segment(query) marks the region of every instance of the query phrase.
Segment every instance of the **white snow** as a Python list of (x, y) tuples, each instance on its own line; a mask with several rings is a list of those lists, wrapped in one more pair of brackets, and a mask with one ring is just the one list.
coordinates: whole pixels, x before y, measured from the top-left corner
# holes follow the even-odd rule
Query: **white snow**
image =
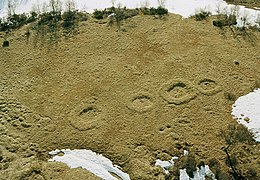
[[(235, 7), (234, 5), (229, 5), (223, 0), (166, 0), (165, 6), (169, 11), (169, 12), (182, 15), (185, 18), (195, 14), (198, 10), (203, 9), (211, 12), (215, 15), (218, 9), (222, 11), (222, 12), (226, 12), (230, 13)], [(112, 6), (111, 0), (101, 0), (97, 2), (96, 0), (75, 0), (76, 6), (77, 9), (89, 12), (93, 12), (94, 9), (103, 9)], [(31, 8), (42, 10), (42, 7), (49, 5), (49, 0), (17, 0), (18, 4), (16, 8), (16, 13), (29, 12), (33, 9)], [(132, 1), (126, 0), (115, 0), (115, 6), (121, 3), (121, 6), (125, 6), (129, 8), (143, 7), (145, 3), (150, 7), (158, 7), (158, 0), (130, 0)], [(238, 6), (235, 8), (239, 11), (238, 14), (238, 24), (240, 25), (242, 24), (241, 17), (246, 15), (248, 20), (247, 20), (250, 24), (254, 25), (258, 15), (260, 12), (259, 10), (250, 9), (243, 6)], [(0, 5), (0, 17), (3, 17), (7, 15), (7, 0), (1, 0)]]
[(199, 169), (197, 166), (197, 171), (193, 172), (194, 178), (190, 178), (187, 173), (185, 169), (180, 170), (180, 180), (203, 180), (207, 179), (205, 178), (206, 176), (212, 178), (210, 179), (216, 180), (215, 176), (209, 168), (209, 166), (207, 165), (203, 166), (202, 165)]
[[(187, 169), (180, 169), (180, 180), (205, 180), (205, 178), (206, 176), (211, 178), (212, 180), (216, 180), (215, 176), (211, 170), (210, 169), (208, 165), (204, 165), (206, 166), (201, 166), (199, 169), (197, 166), (197, 169), (194, 173), (193, 171), (194, 178), (190, 178), (187, 173), (186, 170)], [(169, 171), (170, 167), (174, 166), (174, 161), (178, 159), (178, 157), (177, 156), (173, 156), (171, 160), (167, 161), (163, 161), (159, 159), (156, 160), (155, 166), (159, 166), (164, 169), (165, 174), (169, 174)], [(186, 150), (184, 150), (184, 156), (187, 156), (189, 152)]]
[(169, 171), (168, 171), (170, 167), (172, 167), (174, 164), (174, 160), (176, 160), (179, 158), (175, 156), (173, 157), (172, 158), (172, 159), (168, 161), (163, 161), (159, 159), (156, 160), (155, 166), (159, 166), (164, 169), (165, 174), (169, 174)]
[(252, 92), (248, 94), (237, 99), (233, 106), (232, 114), (236, 119), (237, 117), (238, 122), (244, 125), (251, 131), (254, 133), (256, 141), (259, 142), (260, 142), (260, 89), (257, 89)]
[[(89, 171), (99, 177), (105, 180), (117, 180), (111, 173), (115, 174), (123, 180), (130, 180), (130, 178), (128, 174), (123, 172), (120, 170), (119, 166), (113, 165), (111, 161), (103, 156), (94, 152), (90, 150), (77, 150), (64, 149), (60, 150), (56, 150), (48, 153), (50, 154), (48, 155), (54, 155), (54, 157), (48, 161), (50, 161), (61, 162), (66, 164), (71, 168), (78, 168), (80, 167), (85, 169)], [(62, 156), (58, 156), (57, 154), (61, 152), (65, 154)]]

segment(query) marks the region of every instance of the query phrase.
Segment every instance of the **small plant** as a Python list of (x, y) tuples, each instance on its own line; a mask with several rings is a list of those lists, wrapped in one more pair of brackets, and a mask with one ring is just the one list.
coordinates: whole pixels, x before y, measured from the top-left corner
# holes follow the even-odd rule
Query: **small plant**
[(93, 16), (94, 18), (99, 20), (104, 18), (104, 12), (101, 10), (99, 10), (95, 9), (93, 13)]
[(226, 130), (222, 130), (220, 136), (225, 139), (226, 146), (222, 148), (226, 155), (226, 160), (225, 162), (228, 167), (230, 167), (231, 171), (230, 173), (233, 177), (236, 180), (242, 180), (248, 178), (241, 172), (243, 171), (239, 170), (238, 165), (239, 163), (237, 157), (237, 153), (233, 153), (233, 151), (235, 148), (237, 144), (241, 143), (250, 144), (254, 144), (255, 142), (253, 134), (249, 131), (248, 130), (244, 125), (239, 124), (237, 125), (229, 125)]
[(196, 160), (194, 156), (190, 154), (188, 154), (187, 158), (185, 163), (186, 163), (185, 165), (186, 171), (190, 178), (194, 178), (194, 176), (193, 172), (195, 172), (197, 170), (196, 165), (197, 167), (197, 163)]
[(17, 5), (17, 1), (13, 0), (8, 0), (7, 3), (7, 12), (9, 17), (17, 13), (15, 13)]
[(227, 8), (223, 9), (222, 10), (220, 4), (218, 4), (217, 7), (217, 20), (215, 20), (213, 21), (213, 25), (222, 29), (223, 27), (227, 26), (231, 27), (229, 26), (237, 25), (237, 17), (239, 14), (239, 6), (235, 6), (228, 11), (228, 9)]
[(159, 7), (165, 7), (166, 0), (157, 0)]
[(188, 175), (190, 178), (194, 178), (194, 172), (197, 171), (197, 165), (202, 166), (204, 165), (204, 161), (203, 163), (201, 162), (198, 164), (195, 158), (195, 156), (190, 153), (186, 156), (180, 157), (175, 163), (173, 167), (171, 167), (169, 171), (170, 173), (168, 177), (169, 179), (173, 179), (174, 176), (174, 179), (179, 179), (180, 173), (180, 169), (186, 169), (186, 171)]
[(160, 6), (156, 8), (152, 7), (150, 8), (146, 8), (146, 7), (140, 9), (141, 14), (148, 15), (157, 15), (162, 16), (168, 14), (168, 10), (165, 8), (161, 6)]
[(214, 174), (216, 178), (217, 179), (221, 179), (219, 180), (224, 179), (222, 180), (227, 179), (231, 179), (231, 177), (229, 176), (230, 175), (222, 171), (220, 161), (215, 158), (213, 158), (209, 160), (208, 164), (210, 168)]
[(224, 95), (225, 99), (229, 100), (230, 101), (235, 101), (236, 100), (236, 96), (232, 93), (229, 92), (225, 92)]
[(215, 20), (213, 21), (213, 25), (217, 27), (222, 28), (226, 26), (230, 26), (235, 25), (237, 24), (237, 20), (235, 19), (237, 19), (235, 15), (231, 15), (223, 14), (221, 15), (219, 15), (217, 20)]
[(159, 6), (156, 11), (156, 14), (160, 16), (162, 16), (166, 14), (168, 14), (168, 10), (162, 6)]
[(200, 21), (204, 20), (211, 15), (211, 12), (204, 10), (200, 9), (202, 10), (198, 11), (195, 15), (195, 19), (198, 21)]
[(77, 11), (75, 9), (75, 2), (72, 0), (67, 0), (65, 4), (66, 5), (66, 9), (64, 13), (62, 14), (62, 18), (63, 22), (62, 25), (66, 32), (67, 33), (69, 33), (74, 30), (77, 26), (77, 20), (78, 16), (77, 15)]

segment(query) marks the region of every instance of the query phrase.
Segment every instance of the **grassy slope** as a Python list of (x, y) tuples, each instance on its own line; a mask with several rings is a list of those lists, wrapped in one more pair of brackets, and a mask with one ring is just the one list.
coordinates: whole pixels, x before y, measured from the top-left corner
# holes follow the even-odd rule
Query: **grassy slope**
[[(223, 162), (225, 155), (221, 149), (224, 144), (217, 136), (221, 129), (234, 122), (230, 113), (233, 102), (225, 98), (224, 93), (231, 93), (236, 97), (246, 94), (256, 87), (256, 82), (260, 80), (259, 59), (259, 33), (252, 33), (235, 36), (229, 29), (220, 30), (212, 25), (212, 20), (197, 22), (192, 19), (182, 20), (180, 16), (170, 14), (165, 20), (155, 19), (150, 16), (138, 16), (126, 21), (123, 27), (127, 32), (118, 32), (113, 28), (108, 27), (104, 24), (99, 24), (91, 20), (81, 23), (78, 34), (71, 38), (61, 40), (58, 44), (39, 43), (35, 48), (33, 44), (33, 34), (26, 45), (25, 29), (16, 31), (11, 38), (11, 48), (1, 48), (0, 88), (3, 97), (14, 97), (32, 112), (26, 120), (33, 125), (27, 128), (21, 127), (17, 128), (7, 123), (6, 126), (14, 133), (21, 134), (27, 142), (37, 143), (41, 153), (37, 155), (44, 160), (48, 157), (42, 155), (48, 151), (58, 148), (87, 148), (103, 154), (124, 168), (133, 179), (156, 179), (164, 177), (161, 169), (151, 166), (157, 157), (166, 158), (175, 155), (182, 155), (184, 148), (195, 154), (196, 158), (207, 162), (211, 158), (215, 157)], [(199, 93), (195, 99), (181, 105), (170, 104), (161, 97), (159, 92), (164, 83), (179, 78), (190, 81), (193, 87), (197, 87), (199, 81), (205, 78), (212, 79), (222, 88), (221, 92), (210, 96)], [(74, 113), (81, 105), (82, 100), (87, 104), (94, 104), (99, 110), (98, 114), (101, 118), (94, 123), (96, 127), (90, 130), (81, 131), (71, 126), (73, 121), (79, 121)], [(137, 112), (128, 108), (132, 98), (142, 92), (146, 92), (153, 98), (153, 108), (146, 112)], [(249, 156), (240, 156), (243, 161), (242, 169), (249, 167), (256, 167), (259, 162), (259, 144), (255, 147), (247, 146)], [(42, 174), (48, 176), (49, 170), (42, 168)], [(142, 103), (137, 101), (135, 106), (140, 107)], [(235, 65), (234, 61), (238, 61), (240, 65)], [(18, 149), (18, 157), (22, 156)], [(5, 174), (8, 169), (0, 173)], [(58, 173), (57, 177), (64, 176)]]
[(257, 0), (226, 0), (227, 3), (236, 4), (243, 5), (249, 8), (260, 8), (260, 2)]

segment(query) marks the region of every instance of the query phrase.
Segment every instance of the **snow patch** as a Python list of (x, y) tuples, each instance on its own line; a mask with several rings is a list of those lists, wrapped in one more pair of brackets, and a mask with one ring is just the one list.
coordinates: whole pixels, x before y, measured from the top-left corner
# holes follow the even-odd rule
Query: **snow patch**
[[(128, 174), (121, 171), (119, 166), (113, 165), (111, 161), (100, 154), (95, 153), (90, 150), (77, 150), (64, 149), (60, 150), (57, 150), (49, 152), (49, 155), (54, 155), (54, 157), (48, 161), (55, 162), (61, 162), (66, 164), (71, 168), (78, 168), (80, 167), (85, 169), (89, 171), (99, 177), (105, 180), (117, 180), (111, 173), (115, 174), (123, 180), (130, 180), (130, 178)], [(61, 156), (58, 156), (59, 153), (65, 153)]]
[(255, 140), (258, 142), (260, 142), (260, 88), (259, 88), (248, 94), (237, 99), (233, 106), (232, 112), (231, 114), (236, 118), (239, 123), (245, 125), (255, 136)]
[(207, 176), (208, 177), (213, 180), (216, 180), (215, 176), (211, 170), (210, 169), (208, 165), (204, 165), (206, 166), (201, 166), (199, 169), (197, 166), (197, 171), (193, 172), (194, 177), (192, 178), (189, 177), (186, 171), (186, 169), (184, 169), (180, 170), (180, 180), (205, 180)]
[(176, 160), (179, 158), (175, 156), (173, 157), (172, 158), (172, 159), (168, 161), (163, 161), (159, 159), (156, 160), (155, 166), (159, 166), (164, 169), (165, 174), (169, 174), (169, 171), (168, 171), (170, 168), (171, 167), (174, 165), (174, 160)]
[(187, 156), (189, 153), (187, 150), (184, 150), (184, 156)]

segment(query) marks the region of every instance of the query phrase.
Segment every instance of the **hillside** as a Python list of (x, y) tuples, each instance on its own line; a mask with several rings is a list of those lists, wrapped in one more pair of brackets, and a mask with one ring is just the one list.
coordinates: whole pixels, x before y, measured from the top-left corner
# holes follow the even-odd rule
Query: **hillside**
[[(163, 19), (139, 15), (126, 20), (119, 31), (113, 26), (109, 28), (105, 20), (98, 21), (91, 18), (80, 23), (77, 33), (67, 38), (62, 37), (53, 42), (45, 38), (36, 38), (33, 32), (27, 40), (27, 26), (23, 27), (9, 35), (10, 47), (0, 48), (0, 101), (1, 105), (0, 146), (0, 179), (36, 178), (41, 179), (98, 179), (83, 169), (70, 169), (63, 164), (55, 163), (47, 163), (49, 151), (57, 149), (90, 149), (107, 157), (129, 174), (132, 179), (166, 179), (162, 168), (153, 166), (156, 159), (168, 160), (173, 156), (182, 156), (185, 149), (196, 157), (197, 162), (204, 161), (207, 165), (214, 157), (220, 162), (222, 171), (227, 173), (229, 169), (225, 164), (226, 153), (221, 148), (225, 146), (224, 139), (218, 135), (230, 125), (236, 123), (231, 114), (232, 105), (237, 98), (250, 92), (254, 89), (260, 87), (260, 33), (252, 30), (240, 31), (228, 28), (220, 29), (212, 25), (213, 16), (204, 21), (196, 21), (192, 18), (184, 19), (177, 15), (170, 14)], [(237, 151), (238, 167), (244, 174), (250, 174), (250, 168), (260, 174), (259, 164), (260, 144), (243, 143), (238, 145)], [(3, 43), (5, 34), (1, 34), (1, 43)]]

